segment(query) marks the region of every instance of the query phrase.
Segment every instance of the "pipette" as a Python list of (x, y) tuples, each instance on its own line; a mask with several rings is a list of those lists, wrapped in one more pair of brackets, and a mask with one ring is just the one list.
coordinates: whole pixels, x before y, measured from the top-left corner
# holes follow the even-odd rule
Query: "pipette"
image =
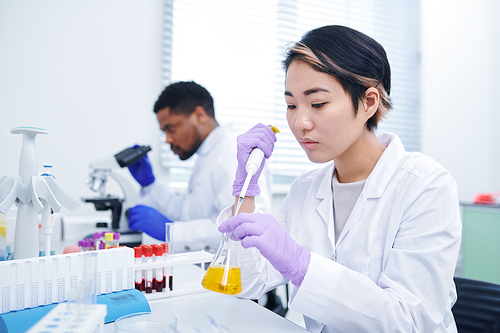
[[(264, 157), (264, 154), (262, 150), (258, 148), (254, 148), (251, 153), (247, 161), (245, 168), (247, 172), (247, 175), (244, 182), (242, 189), (240, 193), (237, 205), (234, 215), (238, 214), (245, 196), (251, 179), (257, 172), (260, 167)], [(275, 134), (279, 133), (278, 127), (273, 126), (269, 126)]]

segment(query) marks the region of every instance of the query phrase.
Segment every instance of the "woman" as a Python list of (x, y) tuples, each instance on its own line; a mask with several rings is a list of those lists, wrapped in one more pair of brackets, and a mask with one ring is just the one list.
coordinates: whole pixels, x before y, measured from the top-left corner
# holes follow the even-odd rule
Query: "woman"
[[(243, 248), (239, 253), (243, 284), (242, 298), (256, 298), (265, 292), (289, 281), (293, 284), (289, 307), (303, 314), (307, 328), (310, 332), (457, 332), (451, 309), (456, 299), (453, 277), (460, 245), (461, 225), (456, 185), (449, 173), (435, 161), (417, 152), (405, 152), (399, 137), (391, 134), (375, 134), (374, 129), (390, 108), (390, 67), (383, 47), (371, 38), (357, 31), (341, 26), (326, 26), (311, 31), (290, 49), (284, 62), (286, 73), (285, 97), (287, 104), (287, 119), (291, 130), (311, 161), (320, 163), (333, 161), (321, 169), (305, 172), (295, 180), (277, 216), (254, 213), (254, 196), (258, 194), (258, 173), (253, 178), (239, 214), (233, 217), (230, 207), (219, 215), (219, 231), (224, 232), (232, 239), (240, 241)], [(238, 138), (238, 167), (232, 193), (238, 197), (245, 175), (244, 167), (251, 149), (258, 146), (269, 159), (276, 137), (270, 128), (260, 124)]]

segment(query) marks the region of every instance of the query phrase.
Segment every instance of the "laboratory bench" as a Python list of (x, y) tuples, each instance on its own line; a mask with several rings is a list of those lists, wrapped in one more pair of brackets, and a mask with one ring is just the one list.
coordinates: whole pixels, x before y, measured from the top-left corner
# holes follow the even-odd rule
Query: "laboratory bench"
[[(259, 332), (263, 333), (290, 332), (307, 332), (304, 328), (280, 316), (260, 305), (250, 300), (242, 299), (235, 296), (226, 295), (209, 292), (199, 293), (177, 297), (158, 299), (150, 301), (151, 313), (170, 314), (177, 318), (177, 329), (180, 333), (203, 332), (218, 332), (212, 328), (210, 318), (212, 318), (219, 326), (224, 328), (226, 332), (231, 333)], [(104, 331), (108, 333), (114, 332), (114, 323), (110, 323), (105, 325)]]
[[(175, 267), (174, 276), (174, 292), (177, 281), (187, 284), (193, 283), (191, 292), (169, 297), (158, 297), (154, 294), (146, 294), (152, 313), (165, 314), (171, 314), (177, 318), (177, 329), (180, 333), (203, 332), (218, 332), (212, 328), (210, 319), (212, 319), (228, 333), (264, 332), (308, 332), (304, 328), (289, 320), (284, 318), (251, 300), (239, 298), (236, 296), (220, 294), (201, 288), (201, 279), (204, 273), (203, 269), (196, 265)], [(107, 323), (104, 330), (109, 333), (114, 332), (114, 323)]]

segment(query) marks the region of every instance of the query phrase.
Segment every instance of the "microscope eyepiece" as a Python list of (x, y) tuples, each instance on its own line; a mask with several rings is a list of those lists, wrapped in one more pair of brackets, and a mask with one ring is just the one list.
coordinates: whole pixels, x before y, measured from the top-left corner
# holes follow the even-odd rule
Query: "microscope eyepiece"
[(120, 152), (115, 155), (115, 157), (118, 163), (122, 168), (128, 166), (137, 162), (145, 155), (150, 151), (152, 150), (150, 146), (139, 146), (135, 147), (127, 148)]

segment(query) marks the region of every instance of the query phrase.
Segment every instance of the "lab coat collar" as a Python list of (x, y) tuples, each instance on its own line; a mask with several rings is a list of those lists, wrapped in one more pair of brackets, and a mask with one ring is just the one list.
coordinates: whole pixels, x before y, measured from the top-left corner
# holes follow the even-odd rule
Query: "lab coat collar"
[(369, 176), (366, 181), (365, 185), (345, 226), (343, 231), (336, 244), (334, 235), (333, 220), (333, 208), (332, 203), (333, 199), (332, 186), (332, 179), (335, 166), (333, 162), (328, 166), (323, 169), (325, 171), (316, 192), (316, 197), (319, 201), (316, 210), (323, 220), (328, 226), (328, 235), (332, 243), (338, 246), (345, 236), (349, 229), (359, 221), (363, 214), (363, 209), (366, 205), (367, 199), (372, 198), (379, 198), (388, 184), (396, 169), (404, 153), (404, 147), (398, 136), (390, 133), (384, 133), (376, 137), (379, 141), (387, 147)]
[(370, 198), (379, 198), (387, 186), (394, 173), (397, 168), (404, 153), (404, 147), (401, 141), (397, 135), (389, 133), (383, 133), (377, 136), (378, 140), (387, 147), (367, 179), (364, 190), (367, 199)]
[(220, 127), (222, 126), (218, 126), (213, 129), (205, 139), (200, 146), (197, 151), (197, 154), (201, 156), (206, 154), (210, 152), (212, 148), (219, 140), (223, 135), (223, 129)]
[[(365, 192), (367, 198), (375, 198), (380, 197), (396, 169), (404, 153), (404, 147), (401, 141), (397, 135), (389, 133), (383, 133), (377, 136), (378, 140), (387, 147), (367, 179), (363, 192)], [(316, 193), (316, 199), (323, 199), (332, 197), (332, 189), (331, 185), (332, 181), (333, 173), (335, 167), (333, 162), (325, 168), (326, 170)]]
[(334, 163), (332, 161), (331, 164), (323, 169), (325, 171), (323, 176), (320, 182), (315, 196), (319, 201), (316, 207), (316, 211), (328, 228), (328, 236), (332, 244), (335, 244), (334, 230), (333, 225), (333, 208), (332, 203), (333, 199), (332, 184), (332, 180), (334, 167)]

